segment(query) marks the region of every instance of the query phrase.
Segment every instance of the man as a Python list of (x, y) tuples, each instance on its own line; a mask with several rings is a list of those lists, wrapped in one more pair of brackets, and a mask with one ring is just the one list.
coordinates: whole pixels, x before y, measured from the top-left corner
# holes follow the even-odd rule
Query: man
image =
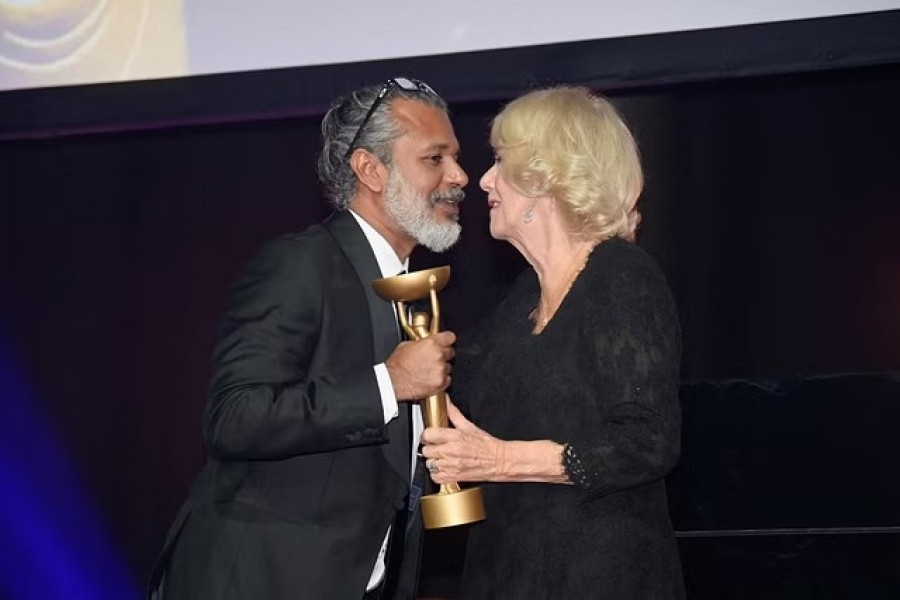
[(411, 598), (415, 595), (421, 530), (416, 491), (410, 494), (422, 414), (410, 402), (444, 390), (449, 384), (454, 335), (447, 331), (420, 341), (400, 342), (393, 306), (374, 295), (371, 280), (400, 273), (418, 243), (441, 252), (459, 239), (458, 210), (468, 178), (457, 162), (459, 148), (443, 100), (425, 83), (398, 77), (381, 86), (363, 88), (334, 103), (322, 122), (324, 145), (318, 164), (319, 176), (338, 210), (330, 219), (299, 234), (282, 237), (263, 249), (234, 287), (214, 356), (211, 390), (204, 426), (210, 457), (175, 522), (151, 580), (151, 594), (166, 600), (237, 600)]

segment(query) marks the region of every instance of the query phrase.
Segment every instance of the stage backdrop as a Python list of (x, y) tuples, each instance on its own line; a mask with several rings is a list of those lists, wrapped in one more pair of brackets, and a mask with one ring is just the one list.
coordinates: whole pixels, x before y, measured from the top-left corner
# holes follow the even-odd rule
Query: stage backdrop
[[(898, 449), (900, 340), (900, 181), (894, 145), (900, 137), (900, 61), (894, 53), (896, 13), (840, 23), (883, 33), (882, 55), (832, 70), (824, 61), (799, 72), (750, 77), (739, 69), (708, 78), (622, 79), (607, 89), (638, 136), (647, 172), (640, 243), (659, 261), (674, 288), (684, 331), (684, 459), (670, 479), (671, 502), (691, 598), (894, 598), (900, 595)], [(321, 107), (316, 77), (327, 90), (356, 84), (365, 69), (243, 74), (201, 82), (206, 93), (241, 90), (232, 121), (188, 93), (194, 79), (0, 93), (0, 123), (9, 134), (0, 145), (0, 571), (0, 598), (137, 598), (168, 525), (204, 458), (200, 426), (206, 394), (209, 356), (227, 285), (264, 239), (312, 224), (328, 213), (313, 173)], [(492, 114), (520, 89), (539, 83), (581, 81), (592, 65), (575, 45), (555, 48), (511, 77), (509, 65), (494, 64), (500, 87), (458, 88), (466, 73), (440, 70), (430, 59), (369, 64), (372, 79), (399, 72), (447, 83), (470, 186), (461, 217), (466, 232), (460, 245), (445, 256), (418, 254), (413, 267), (449, 263), (454, 276), (444, 298), (448, 326), (464, 334), (486, 315), (525, 265), (514, 251), (487, 236), (487, 206), (475, 182), (491, 163), (486, 131)], [(454, 596), (465, 532), (429, 533), (422, 582), (426, 594)], [(277, 90), (310, 94), (282, 114)], [(154, 122), (171, 93), (178, 97), (177, 110)], [(87, 112), (72, 98), (99, 99)], [(756, 29), (731, 32), (758, 40)], [(287, 82), (300, 72), (300, 90)]]

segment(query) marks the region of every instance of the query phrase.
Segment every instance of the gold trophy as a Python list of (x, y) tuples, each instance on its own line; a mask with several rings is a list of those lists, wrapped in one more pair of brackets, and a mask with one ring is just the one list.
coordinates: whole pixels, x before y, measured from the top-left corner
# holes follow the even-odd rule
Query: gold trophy
[[(383, 299), (396, 302), (399, 321), (410, 339), (420, 340), (440, 332), (440, 313), (437, 292), (443, 289), (449, 280), (450, 266), (444, 266), (388, 278), (377, 279), (372, 282), (375, 292)], [(434, 529), (461, 525), (483, 520), (485, 513), (481, 489), (477, 487), (461, 489), (457, 483), (440, 484), (440, 492), (422, 497), (421, 504), (423, 521), (425, 529)], [(441, 392), (422, 400), (424, 422), (427, 427), (448, 427), (448, 422), (446, 393)], [(430, 296), (432, 313), (431, 317), (425, 312), (415, 312), (409, 323), (404, 302), (421, 299)]]

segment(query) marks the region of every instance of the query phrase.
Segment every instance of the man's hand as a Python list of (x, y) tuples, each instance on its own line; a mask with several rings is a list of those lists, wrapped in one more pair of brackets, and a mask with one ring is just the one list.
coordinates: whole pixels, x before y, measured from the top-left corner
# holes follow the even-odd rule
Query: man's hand
[(450, 373), (452, 368), (449, 362), (454, 356), (452, 345), (456, 340), (456, 335), (449, 331), (443, 331), (424, 339), (400, 343), (394, 351), (384, 362), (389, 374), (398, 400), (415, 401), (445, 390), (451, 383)]

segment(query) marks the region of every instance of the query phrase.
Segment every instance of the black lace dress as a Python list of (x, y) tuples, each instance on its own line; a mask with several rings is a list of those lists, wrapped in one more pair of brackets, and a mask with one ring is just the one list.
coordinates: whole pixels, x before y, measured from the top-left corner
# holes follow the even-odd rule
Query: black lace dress
[(478, 339), (460, 341), (453, 398), (478, 426), (501, 439), (531, 440), (550, 439), (566, 445), (564, 464), (573, 485), (523, 483), (483, 484), (488, 519), (470, 530), (462, 584), (462, 598), (578, 598), (663, 600), (684, 597), (680, 564), (669, 515), (663, 478), (675, 464), (679, 453), (680, 417), (677, 395), (681, 342), (676, 310), (664, 277), (650, 257), (634, 244), (615, 238), (597, 246), (557, 312), (540, 335), (533, 335), (529, 314), (538, 303), (537, 276), (528, 268), (488, 324), (473, 333)]

